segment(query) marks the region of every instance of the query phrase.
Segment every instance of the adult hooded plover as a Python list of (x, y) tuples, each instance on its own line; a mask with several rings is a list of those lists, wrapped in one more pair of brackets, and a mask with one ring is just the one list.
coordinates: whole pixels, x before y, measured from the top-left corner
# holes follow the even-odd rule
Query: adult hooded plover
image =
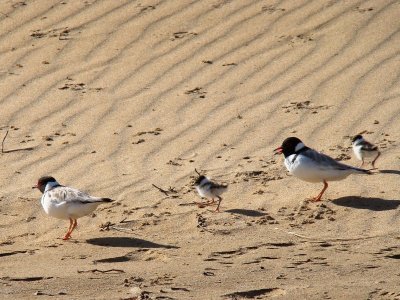
[(41, 198), (41, 203), (45, 212), (49, 215), (55, 218), (69, 220), (70, 224), (67, 232), (63, 238), (64, 241), (70, 238), (73, 231), (77, 225), (77, 219), (93, 212), (99, 204), (111, 202), (113, 201), (108, 198), (93, 197), (83, 192), (73, 188), (60, 185), (52, 176), (44, 176), (39, 179), (37, 185), (32, 188), (38, 188), (43, 194)]
[(282, 146), (274, 150), (275, 152), (280, 154), (283, 153), (285, 157), (284, 163), (289, 172), (300, 179), (309, 182), (321, 182), (325, 185), (322, 190), (313, 200), (316, 201), (320, 201), (323, 194), (328, 186), (328, 181), (338, 181), (344, 179), (352, 174), (372, 174), (369, 170), (362, 169), (346, 165), (335, 160), (327, 155), (318, 152), (306, 146), (301, 140), (296, 137), (289, 137), (283, 141)]

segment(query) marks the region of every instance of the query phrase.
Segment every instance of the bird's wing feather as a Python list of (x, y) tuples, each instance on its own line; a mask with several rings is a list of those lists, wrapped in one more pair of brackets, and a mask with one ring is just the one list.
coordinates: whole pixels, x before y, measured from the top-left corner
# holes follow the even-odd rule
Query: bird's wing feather
[(366, 151), (371, 151), (369, 152), (375, 151), (379, 148), (375, 145), (374, 145), (367, 141), (363, 141), (361, 144), (361, 150)]
[(102, 198), (97, 197), (93, 197), (84, 192), (81, 191), (74, 188), (62, 186), (61, 187), (57, 187), (47, 192), (49, 197), (54, 200), (52, 201), (56, 201), (59, 203), (65, 202), (66, 203), (76, 203), (85, 204), (89, 203), (102, 202)]
[(213, 189), (221, 188), (225, 188), (228, 186), (226, 185), (217, 183), (209, 181), (210, 182), (205, 183), (203, 186), (203, 187)]
[(315, 162), (321, 169), (326, 169), (326, 168), (338, 170), (343, 170), (356, 169), (356, 168), (341, 163), (337, 161), (331, 157), (325, 154), (316, 151), (312, 149), (308, 149), (308, 150), (302, 153), (302, 155), (304, 155)]

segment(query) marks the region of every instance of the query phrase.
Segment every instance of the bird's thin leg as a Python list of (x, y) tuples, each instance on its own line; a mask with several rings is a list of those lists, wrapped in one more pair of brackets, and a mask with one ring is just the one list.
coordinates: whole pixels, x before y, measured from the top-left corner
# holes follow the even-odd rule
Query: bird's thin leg
[(209, 199), (206, 204), (209, 205), (213, 204), (215, 201), (213, 197), (210, 201)]
[(220, 204), (222, 200), (222, 197), (218, 196), (218, 200), (219, 200), (216, 210), (214, 211), (219, 212), (221, 212), (219, 210)]
[(77, 226), (77, 219), (74, 219), (73, 225), (71, 229), (70, 234), (71, 235), (73, 231)]
[(364, 158), (362, 158), (362, 162), (360, 166), (360, 168), (363, 167), (364, 163)]
[(376, 161), (381, 154), (378, 150), (378, 153), (374, 160), (372, 162), (372, 166), (375, 170), (375, 166), (374, 165)]
[(70, 224), (67, 232), (63, 238), (63, 240), (68, 240), (70, 237), (72, 230), (71, 230), (73, 226), (73, 222), (74, 223), (72, 219), (70, 218), (69, 217), (70, 223)]
[(201, 198), (201, 202), (196, 202), (196, 201), (193, 203), (198, 204), (196, 205), (200, 208), (203, 208), (208, 205), (208, 202), (204, 202), (203, 199), (204, 198)]
[(324, 179), (323, 184), (324, 182), (324, 186), (322, 190), (317, 197), (314, 198), (313, 201), (321, 201), (321, 198), (323, 194), (328, 187), (328, 184)]

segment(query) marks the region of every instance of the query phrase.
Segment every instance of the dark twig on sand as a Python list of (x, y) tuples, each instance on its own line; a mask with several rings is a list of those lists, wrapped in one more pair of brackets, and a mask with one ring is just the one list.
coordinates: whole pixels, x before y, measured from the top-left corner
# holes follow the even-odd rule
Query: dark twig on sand
[(154, 184), (152, 184), (152, 186), (159, 190), (159, 191), (163, 193), (167, 196), (169, 196), (169, 192), (166, 190), (159, 187)]
[(31, 147), (21, 148), (17, 148), (9, 150), (4, 150), (4, 143), (6, 139), (7, 135), (8, 137), (9, 130), (7, 130), (5, 135), (2, 141), (1, 149), (1, 153), (7, 153), (19, 151), (29, 150), (33, 150), (35, 148)]
[(1, 149), (2, 153), (6, 153), (4, 151), (4, 143), (7, 136), (9, 132), (9, 130), (7, 130), (5, 135), (2, 141), (2, 145)]
[(120, 269), (113, 269), (105, 270), (94, 269), (90, 270), (86, 270), (86, 271), (81, 270), (77, 270), (78, 273), (108, 273), (106, 274), (111, 273), (125, 273), (125, 271)]
[(195, 171), (200, 177), (201, 175), (197, 170), (195, 167)]

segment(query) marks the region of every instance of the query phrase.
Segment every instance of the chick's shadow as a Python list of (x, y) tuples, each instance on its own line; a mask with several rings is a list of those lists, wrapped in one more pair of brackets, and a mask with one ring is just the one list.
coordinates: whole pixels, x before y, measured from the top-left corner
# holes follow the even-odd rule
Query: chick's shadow
[(86, 242), (93, 245), (107, 247), (117, 247), (140, 248), (153, 248), (174, 249), (178, 249), (179, 247), (171, 245), (166, 245), (153, 242), (137, 238), (125, 237), (105, 237), (103, 238), (99, 238), (87, 239)]
[(243, 209), (228, 209), (230, 210), (225, 210), (225, 212), (230, 212), (228, 213), (242, 215), (252, 217), (260, 217), (266, 215), (266, 213), (255, 210)]
[(400, 175), (400, 170), (379, 170), (379, 173), (387, 174), (391, 174)]
[(380, 198), (368, 197), (351, 196), (342, 197), (331, 201), (333, 203), (340, 206), (349, 207), (360, 209), (366, 209), (374, 211), (382, 211), (393, 210), (397, 209), (400, 205), (400, 200), (389, 200)]

